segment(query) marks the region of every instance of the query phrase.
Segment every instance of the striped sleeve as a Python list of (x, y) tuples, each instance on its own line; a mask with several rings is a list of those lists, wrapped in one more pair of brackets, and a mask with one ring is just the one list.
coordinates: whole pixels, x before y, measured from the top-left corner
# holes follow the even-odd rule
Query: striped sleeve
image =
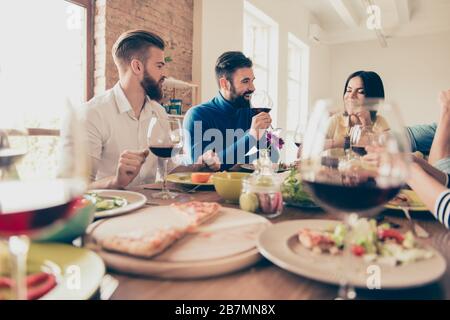
[(434, 212), (435, 218), (445, 225), (445, 227), (449, 229), (450, 227), (450, 189), (447, 189), (447, 190), (441, 193), (437, 199)]

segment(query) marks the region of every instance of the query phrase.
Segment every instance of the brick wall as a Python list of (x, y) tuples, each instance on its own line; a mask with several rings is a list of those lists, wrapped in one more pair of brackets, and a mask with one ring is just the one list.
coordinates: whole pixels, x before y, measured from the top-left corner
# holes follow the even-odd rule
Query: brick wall
[(94, 93), (98, 94), (112, 87), (118, 80), (117, 70), (111, 55), (111, 49), (118, 36), (126, 30), (138, 28), (145, 29), (157, 33), (166, 41), (166, 56), (170, 56), (173, 61), (167, 64), (167, 75), (185, 81), (192, 81), (193, 20), (193, 0), (96, 0), (95, 29), (95, 82)]

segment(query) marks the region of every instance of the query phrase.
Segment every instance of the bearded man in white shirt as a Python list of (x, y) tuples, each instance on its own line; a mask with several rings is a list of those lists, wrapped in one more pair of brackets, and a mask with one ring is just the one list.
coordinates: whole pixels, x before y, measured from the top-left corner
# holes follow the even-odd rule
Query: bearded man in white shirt
[[(164, 108), (158, 102), (162, 97), (162, 85), (165, 78), (165, 70), (164, 41), (156, 34), (142, 30), (131, 30), (121, 35), (113, 46), (112, 54), (119, 73), (119, 81), (113, 88), (89, 101), (86, 106), (86, 121), (90, 155), (92, 164), (90, 188), (100, 189), (105, 188), (120, 189), (141, 184), (155, 182), (158, 157), (148, 152), (147, 131), (151, 118), (156, 117), (161, 121), (169, 120)], [(217, 169), (218, 164), (213, 164), (210, 169)], [(170, 167), (175, 168), (175, 164), (171, 162)], [(200, 159), (201, 166), (206, 166)]]

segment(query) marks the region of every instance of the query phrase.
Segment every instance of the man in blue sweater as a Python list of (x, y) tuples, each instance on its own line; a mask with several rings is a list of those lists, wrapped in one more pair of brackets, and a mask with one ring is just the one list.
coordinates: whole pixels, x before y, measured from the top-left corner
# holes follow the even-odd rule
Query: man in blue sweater
[(259, 148), (267, 147), (265, 131), (271, 124), (272, 120), (269, 114), (265, 112), (254, 115), (250, 107), (251, 94), (255, 91), (254, 82), (255, 78), (252, 68), (252, 61), (241, 52), (224, 52), (216, 61), (215, 72), (219, 88), (219, 92), (212, 100), (192, 108), (186, 114), (183, 125), (188, 136), (186, 140), (186, 150), (192, 162), (196, 161), (201, 156), (209, 161), (203, 160), (211, 167), (215, 163), (211, 160), (220, 161), (222, 170), (227, 169), (238, 163), (250, 163), (256, 158), (258, 153), (253, 151)]

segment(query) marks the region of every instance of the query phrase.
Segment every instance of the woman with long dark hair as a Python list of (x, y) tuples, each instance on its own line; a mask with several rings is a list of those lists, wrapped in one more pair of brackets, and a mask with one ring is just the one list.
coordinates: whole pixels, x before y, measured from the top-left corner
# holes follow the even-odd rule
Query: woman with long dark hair
[(364, 110), (363, 106), (371, 103), (375, 103), (379, 100), (383, 100), (385, 96), (383, 83), (379, 75), (372, 71), (358, 71), (351, 74), (347, 79), (345, 83), (343, 96), (345, 112), (334, 115), (331, 119), (328, 134), (330, 148), (343, 147), (345, 142), (345, 138), (349, 133), (350, 127), (357, 125), (369, 128), (374, 132), (381, 132), (389, 129), (387, 122), (382, 116), (377, 115), (375, 111)]

